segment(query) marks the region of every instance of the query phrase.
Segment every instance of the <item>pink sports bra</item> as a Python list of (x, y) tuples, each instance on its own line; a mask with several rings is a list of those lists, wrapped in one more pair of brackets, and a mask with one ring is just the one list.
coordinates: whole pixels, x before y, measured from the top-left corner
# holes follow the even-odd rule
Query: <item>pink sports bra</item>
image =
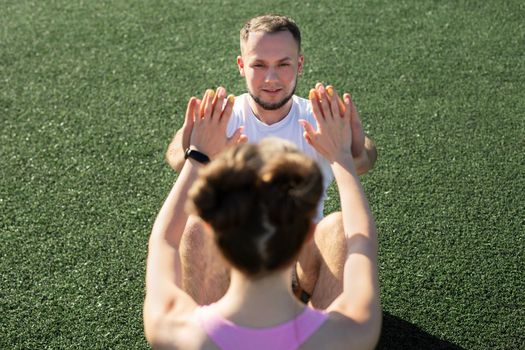
[(240, 349), (261, 350), (290, 350), (299, 348), (325, 321), (328, 317), (327, 313), (307, 307), (294, 319), (276, 326), (268, 328), (253, 328), (240, 326), (220, 316), (216, 310), (213, 304), (206, 306), (202, 306), (197, 309), (197, 318), (200, 325), (213, 342), (223, 350), (236, 350)]

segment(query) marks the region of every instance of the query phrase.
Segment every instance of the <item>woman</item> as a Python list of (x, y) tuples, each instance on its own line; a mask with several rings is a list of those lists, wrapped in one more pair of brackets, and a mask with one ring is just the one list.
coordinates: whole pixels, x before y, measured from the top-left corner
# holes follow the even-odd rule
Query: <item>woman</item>
[[(224, 135), (233, 100), (229, 97), (223, 105), (224, 92), (215, 96), (207, 91), (202, 101), (191, 98), (185, 121), (193, 124), (190, 142), (192, 148), (175, 184), (158, 215), (150, 238), (147, 268), (144, 318), (146, 338), (154, 348), (192, 349), (327, 349), (373, 349), (378, 340), (381, 322), (377, 268), (377, 240), (374, 222), (365, 196), (356, 173), (351, 153), (351, 122), (354, 109), (349, 95), (345, 94), (342, 103), (334, 89), (319, 87), (309, 92), (318, 130), (305, 121), (301, 121), (307, 141), (330, 162), (339, 190), (347, 248), (343, 293), (325, 310), (316, 310), (297, 301), (291, 290), (291, 272), (301, 248), (310, 239), (315, 228), (314, 218), (322, 190), (322, 176), (316, 163), (298, 152), (292, 145), (276, 139), (266, 139), (258, 145), (235, 145), (216, 155), (229, 144), (244, 140), (240, 129), (230, 141)], [(178, 247), (188, 216), (186, 209), (201, 218), (225, 259), (231, 265), (231, 283), (226, 295), (212, 305), (200, 306), (180, 288), (181, 277)], [(201, 163), (207, 156), (215, 160), (206, 166)]]

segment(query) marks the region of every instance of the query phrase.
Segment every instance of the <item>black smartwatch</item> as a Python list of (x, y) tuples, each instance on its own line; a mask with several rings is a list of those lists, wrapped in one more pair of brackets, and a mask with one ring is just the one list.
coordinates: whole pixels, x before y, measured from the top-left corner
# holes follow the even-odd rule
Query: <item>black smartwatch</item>
[(203, 153), (193, 149), (189, 148), (186, 148), (184, 158), (186, 159), (191, 158), (202, 164), (206, 164), (210, 162), (210, 160), (208, 156)]

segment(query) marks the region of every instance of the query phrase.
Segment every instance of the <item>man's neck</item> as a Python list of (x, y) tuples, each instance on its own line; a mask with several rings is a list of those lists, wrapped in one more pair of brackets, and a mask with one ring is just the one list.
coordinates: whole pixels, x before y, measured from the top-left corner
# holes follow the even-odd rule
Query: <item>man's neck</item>
[(265, 124), (270, 125), (274, 124), (282, 120), (287, 116), (291, 109), (293, 104), (293, 98), (288, 101), (285, 105), (278, 109), (274, 110), (267, 110), (263, 108), (258, 104), (254, 100), (250, 95), (249, 98), (249, 104), (254, 114), (259, 120)]

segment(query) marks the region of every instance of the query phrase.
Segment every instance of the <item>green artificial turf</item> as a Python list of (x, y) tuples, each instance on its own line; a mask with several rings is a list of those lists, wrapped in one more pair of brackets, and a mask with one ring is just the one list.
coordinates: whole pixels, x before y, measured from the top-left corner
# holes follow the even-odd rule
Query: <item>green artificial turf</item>
[[(147, 241), (154, 217), (175, 178), (162, 157), (173, 132), (180, 126), (188, 98), (220, 84), (237, 95), (245, 90), (234, 63), (238, 52), (238, 30), (246, 18), (269, 11), (291, 15), (301, 26), (306, 67), (297, 89), (302, 97), (318, 81), (333, 84), (339, 90), (351, 91), (367, 131), (377, 144), (379, 158), (374, 170), (361, 178), (376, 219), (380, 240), (380, 276), (385, 322), (380, 348), (525, 349), (525, 91), (525, 4), (521, 0), (491, 1), (303, 1), (299, 2), (263, 1), (251, 3), (243, 1), (8, 1), (0, 4), (0, 349), (147, 349), (142, 330), (142, 309)], [(339, 201), (332, 189), (326, 211), (337, 210)]]

